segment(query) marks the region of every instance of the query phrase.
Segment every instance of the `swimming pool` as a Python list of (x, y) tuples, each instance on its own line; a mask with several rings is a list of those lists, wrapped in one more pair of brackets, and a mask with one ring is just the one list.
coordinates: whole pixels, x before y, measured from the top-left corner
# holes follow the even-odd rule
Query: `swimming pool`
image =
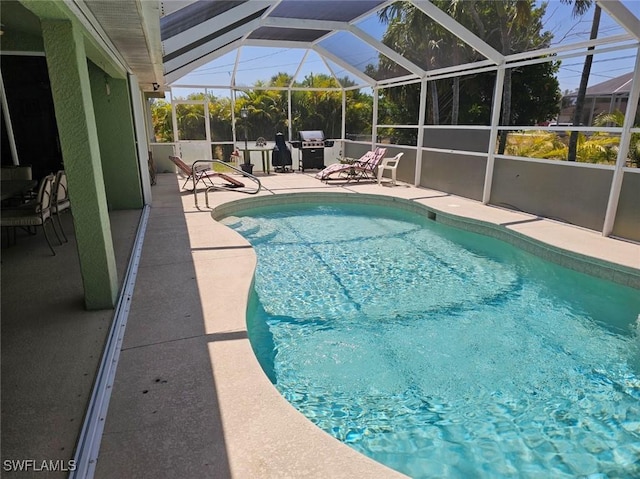
[(258, 260), (252, 303), (248, 318), (250, 339), (264, 370), (285, 398), (318, 426), (359, 451), (412, 477), (570, 477), (593, 474), (628, 477), (640, 474), (640, 414), (639, 347), (634, 324), (640, 310), (637, 291), (560, 268), (493, 239), (450, 228), (403, 211), (358, 205), (306, 205), (249, 211), (249, 216), (227, 218), (224, 222), (244, 235), (256, 249)]

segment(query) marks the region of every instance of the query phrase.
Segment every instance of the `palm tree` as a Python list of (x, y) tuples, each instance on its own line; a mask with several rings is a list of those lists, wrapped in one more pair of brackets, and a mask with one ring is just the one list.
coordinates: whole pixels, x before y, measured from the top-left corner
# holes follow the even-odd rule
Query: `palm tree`
[(162, 99), (160, 100), (154, 99), (151, 104), (152, 121), (154, 132), (154, 141), (159, 142), (173, 142), (172, 109), (172, 104)]
[[(585, 99), (587, 86), (593, 59), (593, 54), (588, 54), (585, 59), (579, 88), (573, 117), (573, 126), (579, 126), (581, 122)], [(593, 0), (560, 0), (566, 4), (573, 5), (572, 15), (575, 17), (583, 15), (591, 6)], [(569, 140), (567, 161), (576, 161), (579, 131), (572, 131)], [(600, 6), (596, 4), (590, 35), (590, 39), (592, 40), (597, 38), (601, 14), (601, 10)], [(587, 51), (595, 50), (593, 46), (590, 46)]]
[[(604, 112), (600, 113), (594, 120), (594, 126), (606, 126), (610, 125), (619, 127), (623, 126), (625, 117), (624, 113), (619, 110), (615, 110), (613, 113)], [(632, 133), (630, 140), (628, 158), (629, 162), (636, 167), (640, 167), (640, 133)]]

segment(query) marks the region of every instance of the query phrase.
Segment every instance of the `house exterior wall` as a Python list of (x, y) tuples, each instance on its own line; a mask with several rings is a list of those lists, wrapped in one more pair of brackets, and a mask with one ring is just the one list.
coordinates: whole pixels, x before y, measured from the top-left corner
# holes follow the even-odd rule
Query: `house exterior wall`
[(135, 209), (142, 208), (143, 202), (134, 131), (127, 81), (110, 77), (91, 62), (87, 62), (91, 85), (91, 92), (95, 113), (101, 161), (108, 206), (110, 210)]
[(73, 217), (85, 291), (85, 304), (88, 309), (108, 309), (114, 306), (117, 298), (118, 288), (117, 272), (100, 158), (98, 137), (91, 95), (91, 89), (83, 38), (80, 29), (68, 20), (46, 20), (42, 21), (44, 44), (62, 151), (67, 175), (70, 198), (73, 206)]

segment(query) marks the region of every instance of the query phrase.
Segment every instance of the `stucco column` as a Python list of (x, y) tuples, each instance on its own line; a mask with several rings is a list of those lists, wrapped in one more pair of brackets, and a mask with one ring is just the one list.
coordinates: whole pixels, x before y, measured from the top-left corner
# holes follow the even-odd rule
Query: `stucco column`
[(73, 217), (85, 294), (86, 309), (106, 309), (115, 306), (118, 289), (116, 264), (110, 227), (94, 112), (84, 42), (80, 29), (68, 20), (41, 20), (42, 32), (57, 123), (73, 212)]

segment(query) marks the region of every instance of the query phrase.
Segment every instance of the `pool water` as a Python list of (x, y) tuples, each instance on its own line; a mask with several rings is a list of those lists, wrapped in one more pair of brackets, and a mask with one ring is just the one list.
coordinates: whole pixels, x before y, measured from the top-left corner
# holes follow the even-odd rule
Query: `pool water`
[(638, 291), (561, 268), (494, 239), (452, 228), (407, 212), (378, 207), (333, 204), (266, 208), (223, 220), (250, 241), (258, 254), (255, 289), (248, 316), (249, 337), (262, 367), (282, 395), (316, 425), (362, 453), (414, 478), (583, 477), (640, 477), (640, 339), (637, 332), (640, 301)]

